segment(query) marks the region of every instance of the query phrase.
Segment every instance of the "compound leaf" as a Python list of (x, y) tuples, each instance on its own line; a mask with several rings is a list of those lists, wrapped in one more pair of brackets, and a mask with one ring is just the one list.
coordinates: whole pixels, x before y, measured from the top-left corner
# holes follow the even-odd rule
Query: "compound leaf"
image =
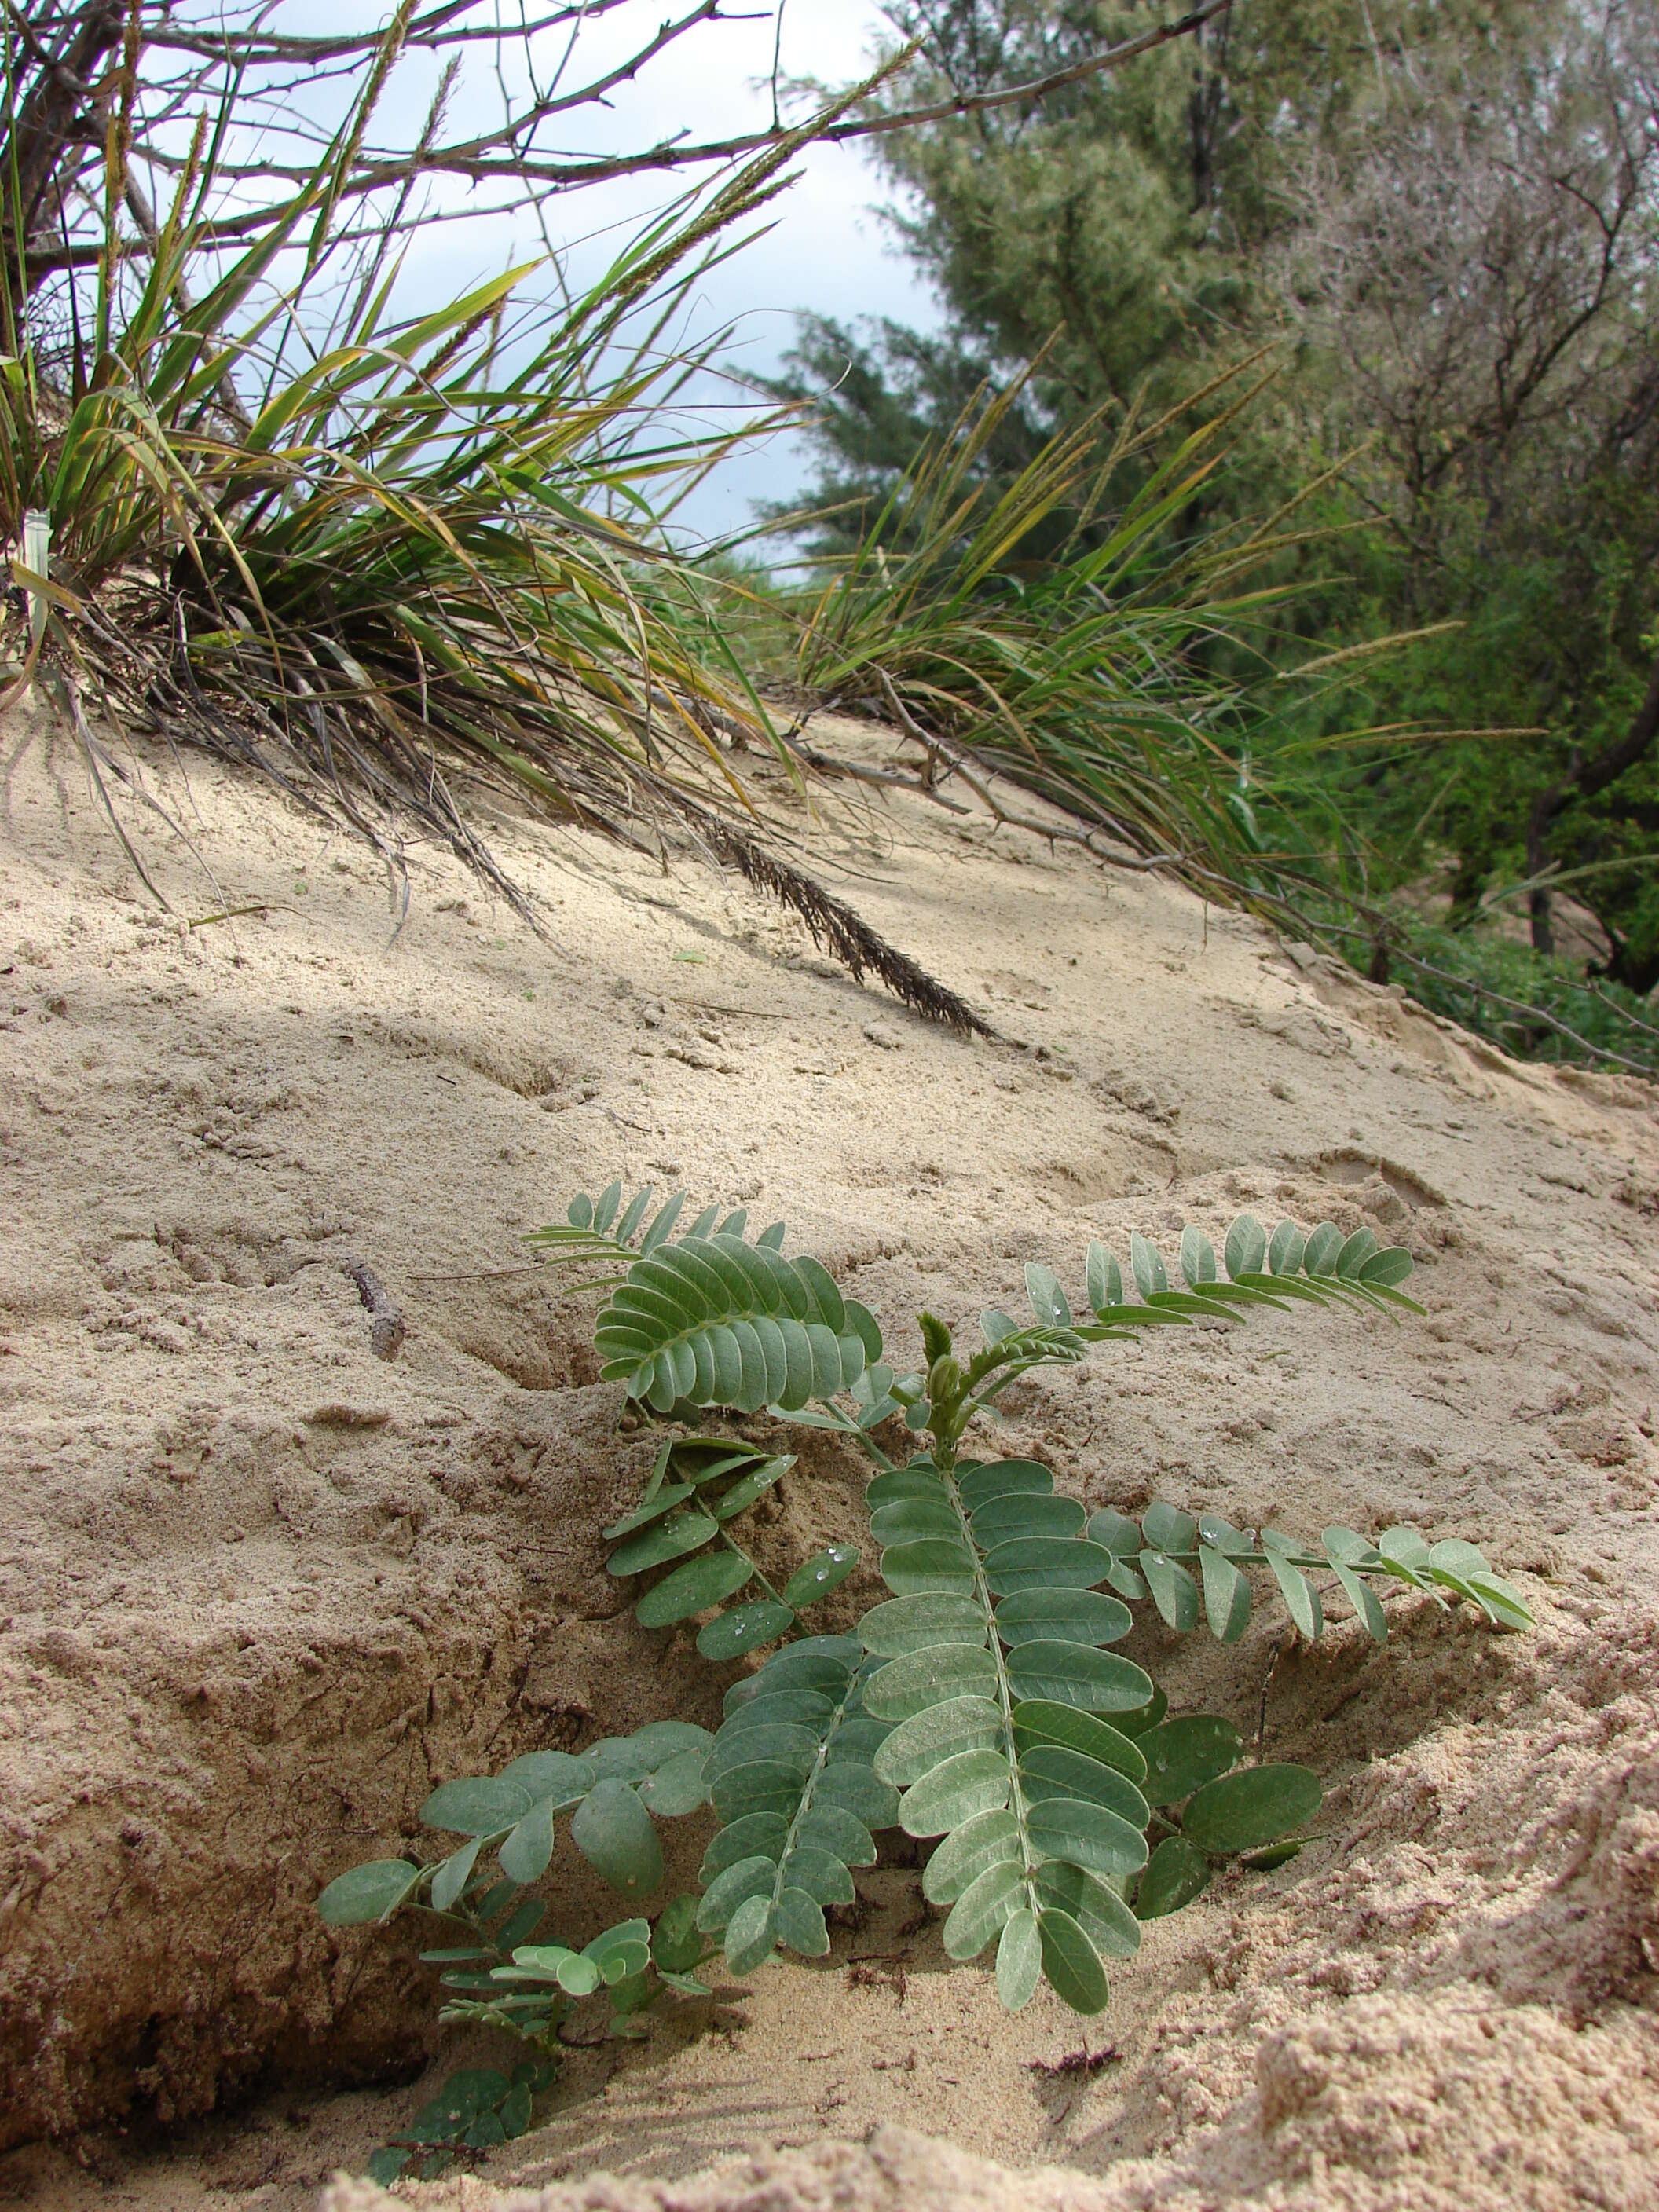
[[(1127, 1909), (1097, 1899), (1145, 1864), (1149, 1809), (1138, 1787), (1146, 1763), (1130, 1741), (1097, 1713), (1146, 1711), (1156, 1695), (1146, 1672), (1103, 1645), (1131, 1625), (1127, 1607), (1095, 1589), (1115, 1565), (1110, 1548), (1085, 1534), (1083, 1510), (1056, 1494), (1050, 1469), (1024, 1459), (968, 1464), (947, 1473), (920, 1459), (871, 1486), (878, 1510), (923, 1515), (931, 1533), (889, 1547), (881, 1565), (895, 1598), (871, 1612), (861, 1633), (887, 1660), (872, 1677), (865, 1698), (871, 1711), (895, 1723), (877, 1756), (877, 1777), (904, 1787), (899, 1818), (911, 1835), (941, 1838), (924, 1875), (924, 1893), (951, 1908), (943, 1938), (949, 1956), (969, 1959), (999, 1938), (999, 1986), (1007, 2002), (1023, 2003), (1052, 1960), (1071, 2002), (1103, 2002), (1105, 1972), (1087, 1928), (1115, 1955), (1126, 1949)], [(918, 1575), (933, 1568), (950, 1582), (921, 1588)]]
[[(634, 1258), (598, 1317), (595, 1339), (609, 1375), (665, 1413), (681, 1400), (699, 1405), (729, 1404), (750, 1413), (770, 1403), (789, 1413), (802, 1410), (810, 1400), (850, 1389), (882, 1351), (879, 1331), (866, 1308), (842, 1298), (826, 1271), (814, 1261), (783, 1257), (775, 1229), (750, 1243), (741, 1212), (716, 1228), (703, 1216), (677, 1242), (647, 1232), (650, 1248)], [(604, 1200), (593, 1215), (593, 1234), (608, 1228)], [(543, 1231), (543, 1242), (577, 1237), (579, 1225), (566, 1232)], [(632, 1206), (624, 1224), (638, 1224)]]
[(652, 1820), (634, 1789), (617, 1777), (602, 1778), (578, 1809), (572, 1822), (572, 1838), (580, 1852), (613, 1887), (629, 1895), (647, 1896), (660, 1885), (664, 1870), (661, 1847)]
[(722, 1824), (705, 1855), (702, 1878), (709, 1884), (699, 1908), (698, 1925), (710, 1934), (724, 1934), (727, 1965), (735, 1972), (746, 1972), (779, 1946), (815, 1957), (829, 1948), (822, 1907), (855, 1897), (850, 1868), (873, 1861), (876, 1848), (857, 1808), (861, 1806), (884, 1826), (896, 1815), (897, 1793), (872, 1771), (868, 1759), (879, 1757), (888, 1730), (863, 1707), (870, 1664), (851, 1638), (823, 1638), (785, 1647), (743, 1686), (750, 1693), (732, 1704), (708, 1762), (714, 1802)]
[(1323, 1797), (1317, 1777), (1305, 1766), (1286, 1763), (1241, 1769), (1206, 1784), (1188, 1802), (1181, 1823), (1187, 1840), (1214, 1856), (1225, 1856), (1257, 1849), (1305, 1826), (1317, 1814)]

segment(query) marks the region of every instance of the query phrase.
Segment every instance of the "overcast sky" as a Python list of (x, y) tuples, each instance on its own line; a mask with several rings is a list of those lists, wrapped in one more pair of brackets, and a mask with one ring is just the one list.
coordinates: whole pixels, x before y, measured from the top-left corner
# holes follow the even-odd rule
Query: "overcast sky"
[[(856, 146), (813, 148), (800, 160), (798, 180), (768, 210), (769, 230), (710, 275), (695, 306), (695, 331), (734, 323), (733, 363), (756, 374), (774, 372), (793, 338), (795, 313), (806, 307), (844, 321), (878, 314), (925, 327), (939, 320), (933, 295), (889, 241), (876, 210), (891, 196), (869, 157)], [(580, 110), (566, 143), (581, 151), (641, 148), (686, 131), (699, 139), (728, 137), (769, 125), (775, 20), (771, 15), (699, 27), (617, 94), (612, 108)], [(866, 74), (881, 12), (867, 0), (789, 0), (782, 23), (781, 72), (838, 87)], [(609, 257), (672, 190), (660, 175), (621, 179), (551, 201), (552, 236), (568, 252), (574, 279), (598, 274)], [(534, 222), (527, 216), (507, 224), (426, 230), (406, 275), (412, 290), (428, 298), (454, 294), (509, 259), (541, 249)], [(734, 456), (696, 495), (689, 514), (696, 528), (713, 536), (744, 525), (754, 499), (787, 498), (805, 480), (805, 459), (795, 441), (781, 437)], [(586, 82), (639, 46), (667, 12), (659, 0), (640, 0), (589, 29), (566, 83)], [(485, 128), (499, 115), (499, 98), (488, 71), (474, 64), (449, 125), (454, 131), (473, 113)], [(410, 114), (429, 97), (417, 56), (401, 67), (386, 106)], [(538, 71), (550, 70), (558, 48), (544, 33)]]

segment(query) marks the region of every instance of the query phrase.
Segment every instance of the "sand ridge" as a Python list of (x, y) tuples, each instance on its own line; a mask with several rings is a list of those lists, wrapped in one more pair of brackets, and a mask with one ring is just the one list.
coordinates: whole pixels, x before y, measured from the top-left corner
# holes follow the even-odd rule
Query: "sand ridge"
[[(1086, 1237), (1221, 1228), (1238, 1208), (1372, 1226), (1418, 1256), (1428, 1322), (1304, 1319), (1103, 1350), (1083, 1374), (1021, 1386), (1007, 1433), (1092, 1504), (1172, 1499), (1307, 1527), (1405, 1519), (1478, 1539), (1540, 1607), (1536, 1637), (1495, 1639), (1413, 1601), (1380, 1655), (1349, 1630), (1279, 1655), (1267, 1686), (1268, 1742), (1328, 1778), (1322, 1840), (1273, 1876), (1231, 1878), (1151, 1936), (1088, 2037), (1046, 1992), (1010, 2022), (981, 1970), (946, 1968), (911, 1864), (884, 1864), (823, 1966), (775, 1970), (659, 2021), (647, 2044), (573, 2052), (543, 2128), (428, 2201), (483, 2205), (514, 2179), (555, 2206), (882, 2204), (974, 2200), (915, 2130), (948, 2138), (989, 2201), (1031, 2202), (1030, 2168), (1067, 2204), (1632, 2204), (1654, 2200), (1659, 1780), (1655, 1273), (1659, 1148), (1644, 1085), (1516, 1066), (1426, 1014), (1163, 883), (896, 799), (866, 823), (828, 811), (812, 848), (832, 887), (989, 1015), (1005, 1042), (967, 1044), (852, 983), (743, 885), (505, 818), (497, 842), (549, 917), (539, 941), (445, 858), (416, 852), (402, 930), (371, 856), (224, 768), (145, 762), (218, 877), (132, 811), (170, 917), (143, 896), (63, 739), (14, 717), (5, 735), (0, 943), (0, 1370), (9, 1458), (0, 1529), (0, 2039), (9, 2140), (0, 2191), (40, 2203), (297, 2207), (395, 2129), (423, 2094), (408, 2077), (438, 2045), (415, 1941), (327, 1935), (311, 1903), (332, 1873), (404, 1838), (436, 1780), (676, 1712), (711, 1719), (726, 1678), (631, 1620), (597, 1532), (633, 1495), (648, 1449), (595, 1373), (586, 1322), (516, 1240), (614, 1173), (781, 1215), (914, 1354), (909, 1315), (1016, 1303), (1027, 1258), (1078, 1276)], [(808, 1438), (757, 1534), (777, 1559), (860, 1532), (862, 1472), (834, 1442)], [(1140, 1630), (1134, 1649), (1172, 1690), (1255, 1727), (1279, 1619), (1267, 1604), (1236, 1652)], [(378, 1361), (347, 1262), (372, 1265), (408, 1321), (398, 1359)], [(603, 1907), (568, 1853), (555, 1866), (575, 1925)], [(702, 1829), (672, 1829), (671, 1882), (695, 1871)], [(748, 2179), (690, 2179), (740, 2152)], [(1044, 2072), (1082, 2047), (1102, 2064)]]

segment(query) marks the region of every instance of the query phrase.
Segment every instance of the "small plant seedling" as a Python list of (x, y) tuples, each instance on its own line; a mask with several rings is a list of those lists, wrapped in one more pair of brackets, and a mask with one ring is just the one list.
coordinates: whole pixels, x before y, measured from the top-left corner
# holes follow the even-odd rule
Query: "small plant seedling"
[[(1027, 1319), (988, 1310), (971, 1352), (931, 1312), (918, 1316), (924, 1365), (902, 1373), (886, 1359), (877, 1321), (811, 1257), (786, 1257), (781, 1222), (750, 1237), (745, 1213), (708, 1208), (682, 1229), (683, 1194), (659, 1206), (614, 1184), (531, 1241), (606, 1293), (594, 1328), (604, 1376), (666, 1431), (638, 1504), (606, 1530), (611, 1572), (640, 1581), (638, 1621), (664, 1630), (699, 1620), (697, 1650), (714, 1664), (770, 1653), (729, 1686), (717, 1734), (667, 1720), (579, 1755), (543, 1752), (434, 1793), (422, 1819), (469, 1838), (436, 1865), (380, 1861), (340, 1877), (319, 1903), (335, 1925), (385, 1919), (407, 1904), (449, 1916), (466, 1934), (460, 1948), (426, 1955), (445, 1969), (446, 2017), (502, 2027), (551, 2057), (567, 2003), (606, 1988), (615, 2028), (628, 2029), (663, 1986), (696, 1996), (711, 1943), (731, 1973), (749, 1974), (781, 1950), (821, 1957), (830, 1948), (825, 1908), (855, 1900), (854, 1875), (893, 1828), (929, 1846), (922, 1882), (955, 1961), (993, 1953), (1002, 2003), (1018, 2010), (1044, 1981), (1080, 2014), (1104, 2008), (1110, 1969), (1138, 1950), (1143, 1927), (1200, 1897), (1222, 1865), (1261, 1871), (1292, 1858), (1313, 1830), (1323, 1792), (1306, 1765), (1256, 1760), (1224, 1717), (1181, 1711), (1119, 1645), (1148, 1604), (1170, 1630), (1239, 1640), (1263, 1591), (1273, 1591), (1298, 1636), (1319, 1638), (1333, 1601), (1383, 1642), (1388, 1590), (1467, 1603), (1500, 1630), (1532, 1625), (1526, 1601), (1472, 1544), (1395, 1525), (1371, 1539), (1333, 1524), (1313, 1543), (1274, 1525), (1249, 1530), (1160, 1498), (1134, 1518), (1109, 1505), (1091, 1512), (1034, 1459), (975, 1456), (975, 1438), (1015, 1379), (1151, 1328), (1239, 1322), (1256, 1310), (1421, 1314), (1402, 1288), (1413, 1263), (1370, 1233), (1236, 1220), (1218, 1254), (1200, 1229), (1183, 1231), (1175, 1283), (1158, 1250), (1133, 1236), (1127, 1277), (1103, 1244), (1088, 1246), (1080, 1312), (1050, 1267), (1026, 1266)], [(865, 1502), (885, 1593), (847, 1634), (800, 1634), (801, 1616), (853, 1571), (855, 1547), (829, 1546), (775, 1585), (741, 1540), (743, 1517), (795, 1462), (702, 1425), (719, 1408), (840, 1432), (873, 1462)], [(529, 1944), (543, 1905), (519, 1893), (550, 1864), (555, 1819), (569, 1810), (576, 1848), (641, 1905), (663, 1878), (653, 1821), (713, 1807), (714, 1826), (693, 1896), (606, 1931), (581, 1950)], [(506, 2100), (479, 2101), (466, 2126), (489, 2130)], [(902, 1461), (887, 1446), (908, 1431), (914, 1446)]]
[(663, 1986), (689, 1996), (709, 1994), (696, 1973), (708, 1948), (696, 1925), (697, 1899), (677, 1899), (652, 1922), (640, 1916), (607, 1928), (580, 1948), (535, 1941), (548, 1905), (527, 1891), (546, 1874), (554, 1853), (556, 1821), (568, 1814), (574, 1847), (614, 1890), (641, 1901), (660, 1890), (665, 1869), (655, 1820), (681, 1816), (707, 1802), (702, 1771), (714, 1738), (693, 1723), (664, 1720), (629, 1736), (604, 1739), (579, 1756), (544, 1750), (516, 1759), (498, 1775), (459, 1778), (434, 1790), (420, 1809), (423, 1826), (462, 1841), (433, 1862), (394, 1858), (362, 1863), (328, 1884), (317, 1902), (323, 1920), (335, 1928), (386, 1923), (407, 1906), (439, 1920), (451, 1942), (420, 1955), (441, 1972), (443, 2021), (499, 2029), (532, 2047), (533, 2056), (507, 2076), (485, 2069), (457, 2073), (416, 2117), (409, 2139), (376, 2152), (371, 2176), (385, 2183), (414, 2165), (420, 2179), (433, 2179), (461, 2151), (485, 2149), (525, 2131), (534, 2096), (555, 2078), (560, 2029), (574, 2005), (597, 1996), (609, 2003), (611, 2033), (633, 2033)]

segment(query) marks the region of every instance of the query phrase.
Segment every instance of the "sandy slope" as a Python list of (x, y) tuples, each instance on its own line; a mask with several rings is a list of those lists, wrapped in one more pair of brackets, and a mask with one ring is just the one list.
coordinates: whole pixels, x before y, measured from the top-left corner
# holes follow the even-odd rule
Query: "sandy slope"
[[(797, 927), (737, 886), (509, 822), (501, 848), (544, 900), (554, 941), (540, 943), (443, 860), (415, 854), (413, 905), (396, 941), (376, 866), (273, 796), (204, 764), (149, 763), (151, 786), (187, 814), (219, 885), (151, 823), (144, 846), (174, 917), (142, 897), (69, 750), (14, 719), (0, 793), (0, 1371), (7, 1454), (0, 1510), (0, 2200), (70, 2206), (296, 2206), (399, 2124), (422, 2092), (339, 2084), (409, 2077), (433, 2042), (413, 1943), (327, 1936), (310, 1905), (325, 1879), (403, 1836), (435, 1779), (677, 1711), (712, 1718), (725, 1678), (635, 1624), (605, 1572), (598, 1529), (633, 1494), (644, 1453), (546, 1273), (522, 1271), (517, 1237), (616, 1171), (778, 1212), (911, 1346), (906, 1317), (923, 1298), (955, 1321), (1016, 1297), (1027, 1257), (1079, 1273), (1085, 1240), (1285, 1211), (1409, 1243), (1427, 1323), (1297, 1318), (1102, 1352), (1084, 1376), (1029, 1388), (1010, 1431), (1092, 1502), (1212, 1502), (1239, 1521), (1419, 1522), (1477, 1537), (1540, 1607), (1537, 1635), (1498, 1640), (1413, 1601), (1380, 1656), (1345, 1629), (1280, 1656), (1265, 1692), (1268, 1743), (1330, 1778), (1324, 1839), (1275, 1875), (1226, 1881), (1121, 1970), (1087, 2071), (1042, 2071), (1080, 2045), (1077, 2023), (1045, 1994), (1011, 2022), (982, 1972), (946, 1968), (910, 1865), (884, 1867), (823, 1966), (780, 1970), (569, 2062), (545, 2125), (439, 2203), (493, 2204), (488, 2182), (633, 2178), (529, 2199), (553, 2209), (967, 2203), (1406, 2207), (1659, 2203), (1659, 1467), (1653, 1440), (1659, 1151), (1646, 1090), (1514, 1067), (1432, 1020), (1157, 881), (897, 802), (869, 836), (833, 825), (817, 850), (842, 892), (1018, 1042), (970, 1047), (826, 971)], [(1278, 1617), (1267, 1607), (1236, 1652), (1146, 1635), (1139, 1650), (1172, 1687), (1255, 1727)], [(781, 1558), (859, 1528), (861, 1472), (835, 1448), (809, 1443), (762, 1539)], [(401, 1356), (377, 1362), (345, 1261), (374, 1267), (408, 1316)], [(975, 2158), (1056, 2171), (1013, 2191)], [(702, 1832), (683, 1823), (673, 1874), (694, 1869)], [(575, 1920), (599, 1903), (561, 1860)], [(711, 2181), (675, 2180), (737, 2152), (746, 2162)], [(904, 2131), (958, 2145), (956, 2166)]]

